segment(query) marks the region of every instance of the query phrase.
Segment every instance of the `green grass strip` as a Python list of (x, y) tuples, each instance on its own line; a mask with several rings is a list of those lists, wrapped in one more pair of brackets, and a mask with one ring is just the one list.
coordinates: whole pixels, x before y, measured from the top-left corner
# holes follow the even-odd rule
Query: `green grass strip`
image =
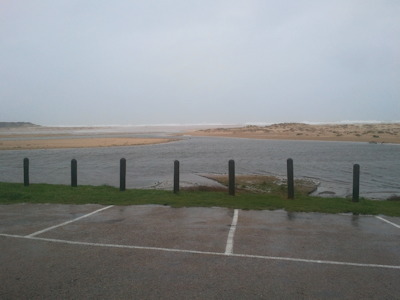
[(154, 190), (128, 189), (122, 192), (117, 188), (109, 186), (79, 186), (74, 188), (66, 185), (35, 184), (25, 187), (19, 183), (0, 183), (0, 204), (33, 203), (76, 204), (126, 205), (159, 204), (174, 207), (223, 207), (250, 210), (271, 210), (282, 209), (292, 212), (348, 213), (369, 214), (381, 214), (389, 216), (400, 216), (400, 201), (377, 201), (362, 199), (357, 203), (353, 203), (351, 199), (337, 198), (325, 198), (296, 194), (294, 200), (290, 200), (278, 195), (239, 193), (235, 196), (230, 196), (225, 192), (189, 191), (182, 191), (178, 194), (173, 194), (173, 191)]

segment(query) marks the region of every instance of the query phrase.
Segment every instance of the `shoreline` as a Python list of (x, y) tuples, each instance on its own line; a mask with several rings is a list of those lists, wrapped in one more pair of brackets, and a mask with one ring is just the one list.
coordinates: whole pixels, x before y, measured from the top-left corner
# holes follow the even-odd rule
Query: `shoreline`
[(111, 147), (132, 146), (156, 144), (166, 143), (168, 142), (177, 141), (177, 139), (153, 138), (112, 137), (112, 138), (95, 137), (93, 138), (77, 138), (55, 139), (40, 139), (18, 140), (4, 140), (0, 141), (0, 150), (23, 150), (46, 149), (56, 149), (79, 148), (88, 148)]
[[(272, 136), (247, 135), (223, 134), (199, 134), (192, 132), (187, 132), (183, 134), (175, 134), (172, 136), (176, 136), (197, 137), (214, 137), (227, 138), (250, 139), (276, 140), (291, 141), (310, 141), (333, 142), (351, 142), (368, 143), (373, 142), (370, 144), (375, 144), (373, 140), (367, 139), (369, 140), (359, 139), (358, 140), (352, 139), (348, 139), (344, 138), (340, 139), (336, 139), (328, 137), (320, 137), (316, 138), (310, 137), (306, 137), (298, 138), (299, 137)], [(392, 142), (388, 140), (386, 143), (386, 141), (380, 142), (376, 142), (376, 144), (400, 144), (400, 141)]]

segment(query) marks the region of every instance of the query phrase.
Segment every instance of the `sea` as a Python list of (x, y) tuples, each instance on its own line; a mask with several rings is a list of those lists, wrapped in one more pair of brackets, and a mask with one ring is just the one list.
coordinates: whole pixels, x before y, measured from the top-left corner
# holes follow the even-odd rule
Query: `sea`
[[(12, 150), (0, 151), (0, 182), (23, 182), (23, 158), (30, 158), (30, 183), (70, 184), (71, 177), (71, 159), (76, 159), (78, 166), (78, 185), (107, 185), (119, 187), (119, 173), (120, 159), (125, 158), (127, 162), (126, 188), (163, 189), (172, 189), (174, 161), (180, 161), (180, 172), (181, 186), (208, 185), (219, 185), (215, 181), (205, 178), (206, 174), (228, 174), (228, 160), (234, 159), (236, 174), (248, 174), (286, 176), (287, 159), (292, 158), (294, 162), (294, 178), (312, 180), (318, 183), (318, 188), (312, 195), (334, 197), (350, 197), (352, 192), (353, 164), (360, 164), (360, 196), (371, 199), (382, 200), (394, 195), (400, 195), (400, 144), (372, 144), (359, 142), (261, 140), (238, 138), (208, 137), (196, 137), (188, 135), (176, 137), (170, 135), (180, 132), (182, 128), (172, 126), (167, 131), (164, 127), (149, 133), (145, 128), (138, 128), (136, 133), (125, 133), (120, 136), (145, 137), (157, 137), (177, 138), (177, 141), (161, 144), (100, 148), (23, 150)], [(117, 130), (113, 129), (98, 129), (97, 134), (101, 132), (104, 138), (108, 133), (115, 138)], [(75, 138), (94, 137), (93, 131), (89, 130), (74, 136)]]

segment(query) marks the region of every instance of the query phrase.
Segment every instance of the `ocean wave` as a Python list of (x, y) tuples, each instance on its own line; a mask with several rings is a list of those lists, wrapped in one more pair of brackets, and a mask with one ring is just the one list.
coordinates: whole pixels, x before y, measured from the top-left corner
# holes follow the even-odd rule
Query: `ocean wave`
[(313, 125), (332, 125), (339, 124), (337, 125), (346, 124), (383, 124), (400, 123), (400, 120), (388, 120), (384, 121), (372, 120), (364, 121), (366, 120), (352, 120), (354, 121), (348, 120), (343, 120), (343, 121), (323, 122), (315, 122), (305, 121), (300, 123), (303, 123)]
[[(107, 124), (97, 125), (43, 125), (42, 127), (80, 127), (118, 127), (122, 128), (129, 127), (177, 127), (200, 126), (245, 126), (250, 125), (263, 126), (267, 126), (280, 123), (290, 123), (287, 121), (285, 122), (256, 122), (234, 123), (185, 123), (179, 124), (181, 123), (151, 124), (113, 124), (105, 125)], [(373, 120), (344, 120), (340, 121), (330, 121), (318, 122), (312, 121), (290, 122), (291, 123), (300, 123), (312, 125), (324, 125), (347, 124), (383, 124), (400, 123), (400, 120), (387, 120), (383, 121)]]
[(273, 124), (284, 123), (299, 123), (313, 125), (332, 125), (353, 124), (385, 124), (400, 123), (400, 120), (389, 120), (385, 121), (369, 120), (366, 121), (362, 120), (344, 120), (340, 121), (333, 121), (319, 122), (311, 121), (291, 122), (287, 122), (289, 121), (283, 122), (247, 122), (243, 124), (246, 125), (268, 126)]
[(41, 127), (174, 127), (193, 126), (233, 126), (237, 125), (237, 126), (242, 125), (244, 124), (234, 124), (212, 123), (204, 123), (182, 124), (176, 124), (170, 123), (172, 124), (133, 124), (123, 125), (119, 124), (101, 125), (44, 125)]

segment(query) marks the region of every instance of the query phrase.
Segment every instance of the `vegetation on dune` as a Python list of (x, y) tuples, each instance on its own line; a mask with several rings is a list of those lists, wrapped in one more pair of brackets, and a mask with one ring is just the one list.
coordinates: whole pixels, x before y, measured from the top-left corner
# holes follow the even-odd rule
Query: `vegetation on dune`
[(266, 209), (271, 210), (282, 209), (293, 212), (349, 213), (364, 214), (382, 214), (390, 216), (400, 216), (400, 204), (396, 201), (374, 201), (361, 198), (359, 203), (353, 203), (351, 199), (337, 198), (328, 198), (312, 197), (296, 191), (295, 200), (289, 200), (283, 195), (267, 193), (259, 194), (254, 194), (244, 190), (238, 190), (236, 196), (229, 196), (226, 191), (211, 191), (204, 187), (197, 188), (197, 190), (183, 190), (176, 195), (172, 191), (154, 190), (128, 189), (122, 192), (117, 188), (109, 186), (83, 186), (73, 187), (64, 185), (32, 184), (28, 187), (18, 183), (0, 183), (0, 204), (36, 203), (78, 204), (125, 205), (159, 204), (174, 207), (222, 207), (235, 208), (247, 210), (251, 209), (258, 210)]
[(400, 128), (400, 123), (376, 124), (327, 124), (313, 125), (301, 123), (280, 123), (271, 125), (261, 126), (249, 125), (244, 127), (230, 128), (214, 128), (201, 130), (197, 132), (208, 135), (224, 136), (237, 135), (236, 137), (263, 138), (284, 139), (305, 140), (323, 140), (346, 141), (359, 141), (368, 142), (372, 140), (380, 139), (376, 142), (399, 143), (398, 135)]

